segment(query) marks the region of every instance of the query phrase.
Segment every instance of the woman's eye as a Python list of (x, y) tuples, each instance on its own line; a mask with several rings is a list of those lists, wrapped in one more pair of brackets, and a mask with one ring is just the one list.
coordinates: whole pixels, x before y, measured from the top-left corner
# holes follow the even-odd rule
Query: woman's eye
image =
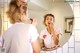
[(47, 18), (46, 20), (48, 20)]
[(50, 19), (51, 21), (53, 20), (51, 19)]

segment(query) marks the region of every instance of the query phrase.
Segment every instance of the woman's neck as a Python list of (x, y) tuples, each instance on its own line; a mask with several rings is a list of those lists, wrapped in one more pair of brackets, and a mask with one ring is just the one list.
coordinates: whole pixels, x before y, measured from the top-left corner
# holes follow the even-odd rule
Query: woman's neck
[(51, 30), (48, 26), (47, 29), (47, 30), (51, 35)]

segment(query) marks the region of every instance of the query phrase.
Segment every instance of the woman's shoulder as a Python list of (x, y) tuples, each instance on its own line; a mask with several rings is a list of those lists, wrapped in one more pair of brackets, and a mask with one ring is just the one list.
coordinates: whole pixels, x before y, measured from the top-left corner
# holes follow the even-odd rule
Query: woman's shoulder
[(35, 28), (37, 27), (32, 24), (27, 24), (31, 27), (29, 28), (32, 28), (37, 29)]
[(28, 26), (31, 28), (32, 28), (36, 27), (32, 24), (26, 23), (18, 23), (14, 24), (17, 25)]

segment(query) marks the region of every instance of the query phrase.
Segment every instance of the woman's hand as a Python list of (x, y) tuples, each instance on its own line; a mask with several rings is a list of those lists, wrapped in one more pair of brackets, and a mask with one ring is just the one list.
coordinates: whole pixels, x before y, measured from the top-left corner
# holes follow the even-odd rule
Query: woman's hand
[(55, 32), (54, 28), (54, 24), (51, 22), (49, 25), (50, 31), (51, 35), (52, 33), (53, 39), (56, 45), (58, 45), (59, 41), (59, 34), (56, 35)]
[(54, 32), (54, 25), (51, 21), (48, 26), (49, 26), (50, 32), (50, 33)]
[(37, 19), (36, 18), (32, 18), (32, 23), (35, 27), (37, 24)]

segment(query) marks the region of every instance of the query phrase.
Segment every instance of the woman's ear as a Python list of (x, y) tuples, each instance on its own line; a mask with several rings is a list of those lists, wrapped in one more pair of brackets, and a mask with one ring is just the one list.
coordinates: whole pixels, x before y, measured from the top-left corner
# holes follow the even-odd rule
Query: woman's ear
[(44, 22), (43, 20), (43, 24), (46, 26), (45, 20)]
[(24, 21), (26, 20), (26, 18), (25, 14), (22, 14), (21, 16), (21, 20)]

